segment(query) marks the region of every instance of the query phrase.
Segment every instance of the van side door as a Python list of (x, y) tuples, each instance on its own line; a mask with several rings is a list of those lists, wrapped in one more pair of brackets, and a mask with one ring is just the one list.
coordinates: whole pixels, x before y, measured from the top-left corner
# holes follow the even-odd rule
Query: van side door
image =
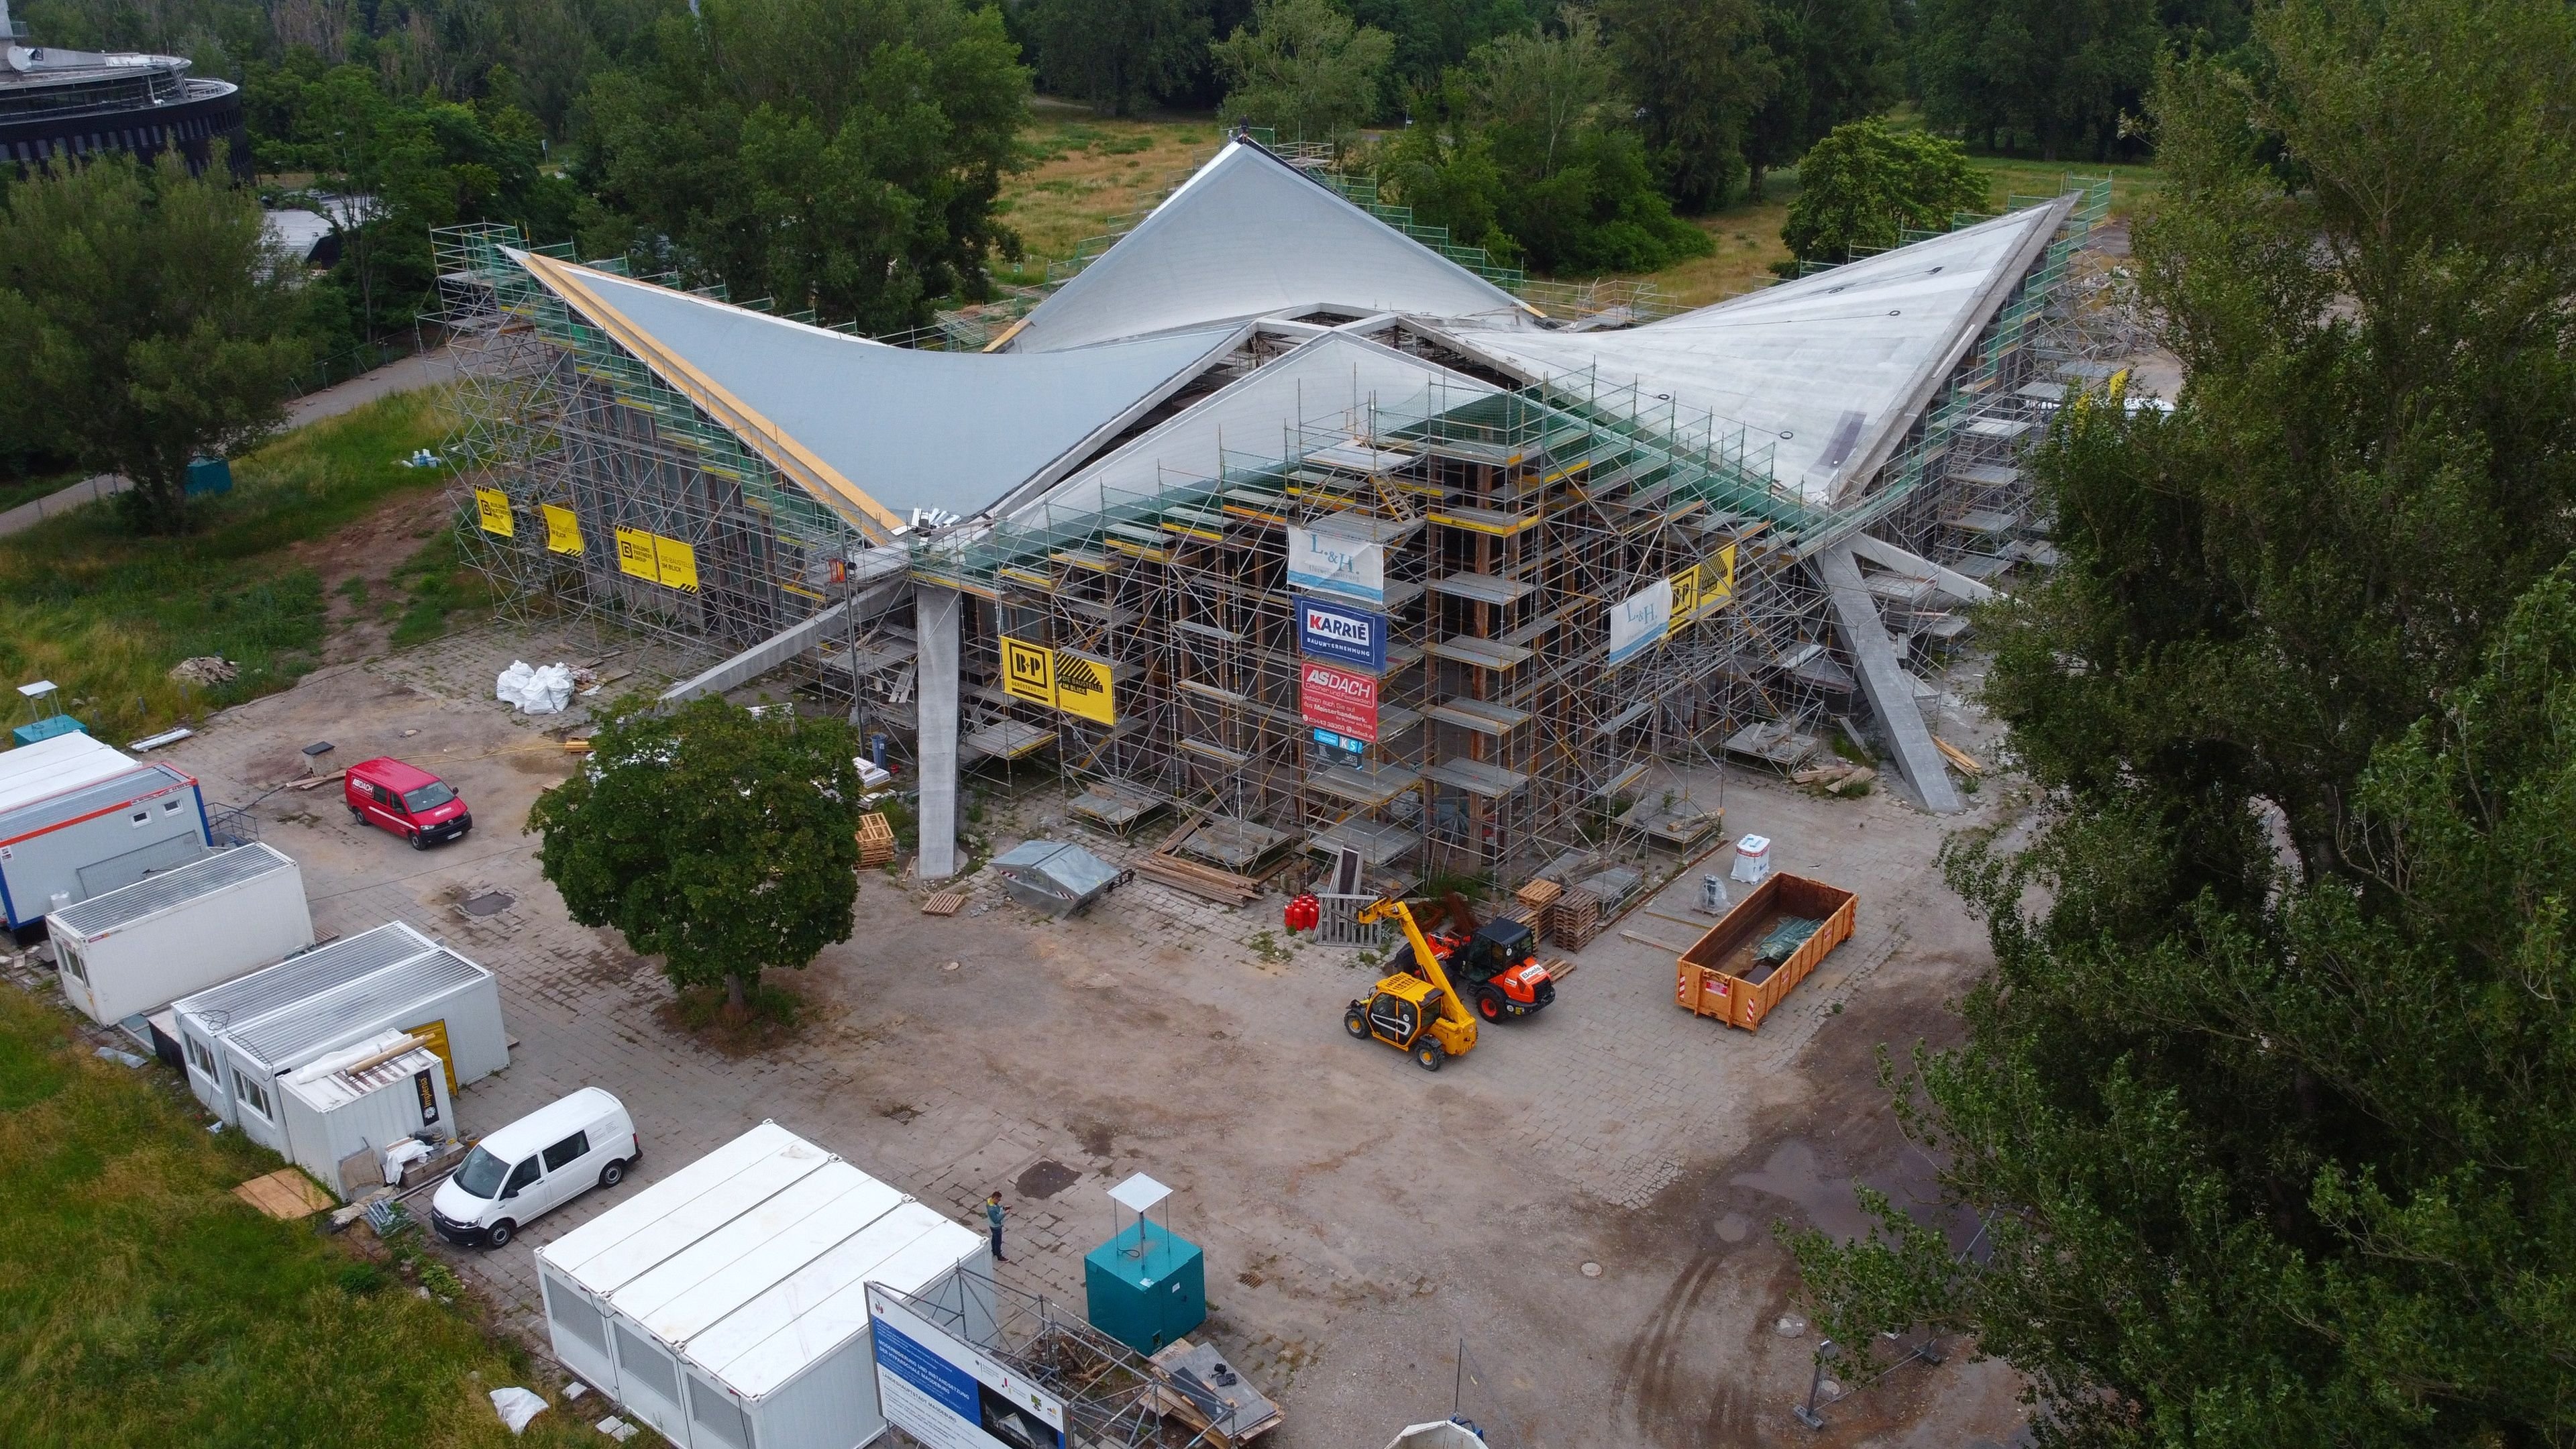
[(542, 1153), (546, 1176), (543, 1184), (546, 1206), (551, 1207), (570, 1199), (595, 1181), (596, 1172), (587, 1161), (590, 1154), (589, 1133), (578, 1131), (544, 1149)]

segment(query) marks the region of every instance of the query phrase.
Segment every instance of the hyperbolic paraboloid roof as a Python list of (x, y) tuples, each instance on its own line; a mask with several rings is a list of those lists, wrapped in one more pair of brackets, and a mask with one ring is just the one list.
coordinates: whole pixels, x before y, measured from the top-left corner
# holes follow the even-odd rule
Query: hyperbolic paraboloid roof
[(1181, 384), (1230, 347), (1239, 329), (1224, 325), (1053, 356), (1019, 358), (896, 348), (599, 271), (532, 255), (530, 267), (673, 386), (716, 417), (780, 439), (846, 505), (854, 502), (888, 528), (904, 525), (917, 507), (970, 515), (1057, 464), (1078, 461), (1086, 442), (1104, 441), (1120, 420)]
[(1362, 315), (1389, 312), (1507, 322), (1528, 313), (1508, 292), (1387, 225), (1254, 144), (1235, 140), (1105, 253), (1036, 307), (1003, 345), (1009, 352), (1042, 353), (1224, 320), (1324, 307)]
[(1477, 351), (1536, 376), (1557, 377), (1591, 371), (1603, 387), (1633, 387), (1644, 408), (1670, 403), (1745, 425), (1754, 451), (1773, 445), (1775, 477), (1814, 505), (1829, 505), (1886, 430), (1908, 422), (1920, 384), (1950, 367), (2023, 268), (2014, 265), (2053, 232), (2062, 207), (2037, 207), (1634, 329), (1583, 333), (1457, 328), (1451, 334)]
[[(512, 253), (533, 277), (792, 480), (882, 538), (910, 524), (913, 510), (1056, 519), (1212, 479), (1229, 463), (1281, 460), (1335, 418), (1374, 408), (1381, 429), (1493, 393), (1489, 383), (1358, 336), (1282, 321), (1317, 312), (1368, 319), (1391, 313), (1524, 380), (1592, 388), (1602, 403), (1744, 425), (1755, 457), (1769, 444), (1777, 478), (1812, 506), (1830, 506), (1880, 465), (2046, 245), (2069, 203), (2026, 210), (1790, 283), (1630, 330), (1552, 331), (1505, 293), (1248, 143), (1231, 143), (1121, 241), (1032, 311), (994, 352), (965, 354), (895, 348), (535, 254)], [(1244, 364), (1247, 330), (1257, 323), (1275, 341), (1305, 337), (1277, 359), (1174, 409), (1219, 363)]]

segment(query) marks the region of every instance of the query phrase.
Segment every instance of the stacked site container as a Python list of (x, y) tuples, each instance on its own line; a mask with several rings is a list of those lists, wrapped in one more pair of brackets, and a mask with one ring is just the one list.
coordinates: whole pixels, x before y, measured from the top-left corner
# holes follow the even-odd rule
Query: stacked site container
[(70, 733), (0, 753), (0, 914), (13, 932), (30, 926), (48, 914), (193, 860), (207, 851), (210, 838), (197, 781), (169, 764), (139, 762), (83, 733)]
[(65, 998), (105, 1025), (223, 982), (313, 944), (313, 929), (299, 870), (294, 861), (267, 845), (253, 844), (225, 850), (55, 912), (47, 920)]
[(965, 1336), (987, 1343), (995, 1336), (988, 1240), (774, 1124), (765, 1123), (538, 1250), (537, 1262), (556, 1357), (683, 1449), (851, 1449), (883, 1432), (864, 1284), (873, 1282), (914, 1294), (946, 1289), (968, 1304)]
[(463, 959), (406, 923), (394, 922), (324, 946), (188, 998), (173, 1007), (192, 1088), (211, 1110), (266, 1146), (286, 1152), (276, 1078), (327, 1054), (389, 1030), (419, 1035), (443, 1062), (450, 1092), (508, 1066), (508, 1043), (500, 1012), (497, 980), (489, 970)]

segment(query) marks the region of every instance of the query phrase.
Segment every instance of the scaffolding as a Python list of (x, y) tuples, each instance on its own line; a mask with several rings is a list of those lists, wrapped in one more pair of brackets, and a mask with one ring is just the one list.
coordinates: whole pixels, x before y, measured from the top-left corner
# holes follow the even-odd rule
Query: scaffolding
[[(1780, 485), (1741, 427), (1584, 373), (1498, 390), (1462, 370), (1413, 397), (1314, 407), (1269, 439), (1227, 439), (1201, 475), (1164, 465), (1149, 485), (893, 537), (816, 499), (528, 274), (506, 227), (441, 229), (435, 247), (460, 376), (461, 533), (511, 611), (580, 611), (730, 654), (836, 609), (789, 667), (802, 683), (898, 743), (915, 734), (916, 639), (906, 591), (887, 603), (886, 569), (963, 593), (959, 759), (967, 767), (1039, 762), (1079, 792), (1074, 809), (1121, 831), (1165, 806), (1201, 823), (1178, 848), (1224, 870), (1257, 877), (1307, 853), (1357, 849), (1381, 883), (1571, 877), (1608, 857), (1694, 850), (1706, 816), (1668, 800), (1672, 762), (1733, 757), (1791, 771), (1817, 755), (1826, 730), (1866, 712), (1809, 558), (1862, 530), (1975, 579), (2047, 557), (2020, 457), (2104, 344), (2068, 278), (2109, 200), (2103, 180), (2081, 186), (2063, 225), (1876, 476), (1855, 496), (1823, 507)], [(1333, 726), (1309, 707), (1288, 541), (1301, 528), (1373, 544), (1382, 558), (1385, 665), (1366, 674), (1374, 739)], [(1868, 578), (1890, 631), (1921, 666), (1965, 629), (1934, 579), (1882, 568)], [(1106, 707), (1077, 713), (1013, 683), (1011, 649), (1034, 649), (1099, 685)], [(1613, 615), (1671, 600), (1667, 626), (1613, 658)], [(1425, 358), (1458, 361), (1448, 342), (1393, 321), (1377, 339)], [(1252, 373), (1288, 345), (1256, 335), (1216, 380)]]

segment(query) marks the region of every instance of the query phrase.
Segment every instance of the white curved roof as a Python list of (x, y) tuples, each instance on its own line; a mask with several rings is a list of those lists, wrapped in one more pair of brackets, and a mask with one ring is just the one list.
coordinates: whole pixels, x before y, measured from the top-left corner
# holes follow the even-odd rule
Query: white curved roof
[(1202, 488), (1228, 467), (1282, 461), (1296, 451), (1299, 426), (1328, 429), (1337, 424), (1356, 433), (1372, 421), (1379, 430), (1408, 425), (1499, 391), (1491, 385), (1373, 341), (1336, 331), (1316, 337), (1159, 424), (1004, 517), (1011, 524), (1084, 513), (1177, 489)]
[(990, 356), (897, 348), (542, 256), (522, 255), (530, 272), (680, 392), (828, 504), (874, 519), (881, 533), (908, 523), (912, 509), (930, 507), (970, 516), (1056, 467), (1069, 467), (1234, 345), (1238, 329), (1225, 325), (1083, 350), (1078, 355)]
[(1750, 452), (1773, 446), (1775, 476), (1813, 504), (1828, 505), (1888, 428), (1908, 425), (1922, 383), (1947, 373), (2057, 226), (2064, 203), (2036, 207), (1634, 329), (1583, 333), (1465, 327), (1449, 329), (1458, 340), (1508, 366), (1542, 378), (1592, 372), (1601, 388), (1636, 386), (1642, 407), (1658, 410), (1668, 398), (1686, 414), (1703, 412), (1746, 425)]
[(1003, 345), (1009, 353), (1037, 353), (1288, 311), (1334, 308), (1360, 315), (1395, 312), (1506, 323), (1526, 312), (1511, 294), (1391, 227), (1252, 143), (1231, 142), (1108, 251), (1034, 308)]

